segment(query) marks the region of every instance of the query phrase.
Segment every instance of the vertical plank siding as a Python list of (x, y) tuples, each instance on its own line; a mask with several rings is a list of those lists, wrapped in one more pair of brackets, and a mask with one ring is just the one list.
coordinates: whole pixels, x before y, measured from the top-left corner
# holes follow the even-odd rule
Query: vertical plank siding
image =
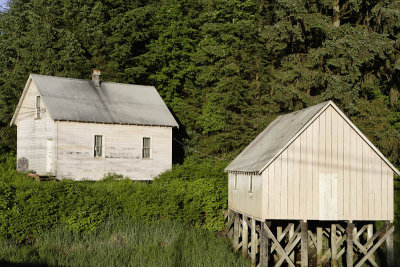
[(265, 219), (323, 220), (393, 220), (393, 171), (340, 115), (335, 109), (329, 107), (280, 154), (263, 172), (263, 182), (267, 183), (263, 195)]

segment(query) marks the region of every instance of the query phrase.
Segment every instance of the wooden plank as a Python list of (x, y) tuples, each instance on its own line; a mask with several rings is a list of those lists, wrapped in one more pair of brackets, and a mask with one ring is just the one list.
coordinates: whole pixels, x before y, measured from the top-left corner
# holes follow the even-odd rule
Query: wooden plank
[(305, 192), (306, 196), (306, 201), (307, 219), (311, 219), (313, 214), (312, 206), (313, 196), (313, 178), (312, 174), (313, 164), (312, 160), (313, 146), (313, 139), (312, 141), (313, 136), (312, 127), (309, 127), (306, 131), (306, 136), (307, 150), (306, 159), (307, 163), (306, 174), (306, 188)]
[(243, 216), (241, 223), (242, 221), (242, 249), (241, 251), (243, 256), (246, 257), (248, 254), (248, 225), (245, 219), (244, 220), (245, 215), (241, 215)]
[(363, 151), (362, 154), (362, 191), (362, 219), (367, 220), (369, 219), (369, 207), (368, 209), (369, 203), (369, 159), (369, 153), (368, 144), (364, 142), (362, 144)]
[[(290, 223), (289, 226), (290, 224), (289, 235), (289, 240), (293, 240), (294, 238), (294, 223)], [(293, 249), (289, 255), (289, 257), (294, 264), (295, 261), (295, 252)]]
[(268, 267), (269, 259), (269, 244), (268, 235), (266, 229), (267, 225), (265, 221), (261, 222), (261, 228), (260, 247), (260, 267)]
[(325, 132), (326, 140), (326, 173), (332, 173), (332, 109), (330, 106), (326, 111), (326, 116), (325, 121), (326, 119), (326, 126), (325, 124), (326, 130), (326, 134)]
[(307, 222), (303, 221), (300, 222), (301, 226), (301, 266), (303, 267), (307, 267), (308, 265), (308, 227)]
[[(392, 228), (389, 228), (383, 237), (372, 247), (369, 251), (356, 265), (356, 267), (361, 267), (370, 257), (381, 244), (386, 241), (387, 238), (393, 233), (394, 229), (394, 227), (390, 227)], [(388, 266), (390, 266), (390, 264), (388, 261)], [(394, 266), (394, 265), (395, 264), (391, 265)]]
[[(393, 237), (393, 232), (389, 234), (386, 240), (387, 259), (387, 266), (390, 267), (394, 267), (394, 254)], [(394, 227), (392, 223), (387, 223), (386, 227), (386, 231), (388, 232), (392, 229), (394, 229)]]
[(287, 262), (289, 266), (295, 267), (295, 265), (291, 262), (289, 257), (288, 256), (286, 252), (282, 247), (271, 231), (267, 225), (265, 228), (268, 234), (269, 238), (273, 241), (276, 246), (276, 248), (283, 257)]
[(318, 267), (322, 267), (322, 255), (323, 241), (322, 228), (317, 226), (317, 265)]
[(357, 184), (356, 185), (357, 187), (356, 192), (357, 196), (356, 205), (356, 218), (360, 220), (363, 218), (363, 172), (362, 163), (363, 163), (362, 159), (363, 145), (363, 140), (357, 135), (356, 139), (357, 151), (357, 158), (355, 167), (356, 167)]
[(313, 180), (312, 185), (313, 183), (313, 189), (312, 200), (313, 198), (312, 205), (312, 215), (313, 213), (312, 219), (316, 220), (318, 219), (319, 211), (318, 203), (319, 198), (318, 194), (319, 190), (318, 180), (319, 174), (319, 168), (318, 170), (319, 162), (318, 154), (319, 150), (319, 119), (316, 119), (312, 125), (313, 146), (312, 149), (312, 162), (313, 167), (312, 172)]
[(281, 219), (281, 189), (282, 171), (282, 167), (281, 169), (282, 163), (282, 153), (279, 157), (278, 156), (274, 162), (275, 164), (275, 194), (277, 201), (275, 201), (275, 215), (277, 219)]
[(299, 219), (300, 217), (300, 160), (301, 156), (300, 145), (300, 138), (299, 138), (294, 141), (294, 154), (295, 152), (294, 161), (294, 170), (293, 177), (294, 181), (293, 188), (293, 203), (294, 219)]
[(233, 217), (234, 215), (234, 229), (233, 246), (235, 248), (237, 248), (239, 244), (239, 238), (240, 232), (239, 234), (240, 224), (240, 219), (238, 213), (234, 212)]
[(354, 237), (353, 233), (354, 229), (354, 224), (349, 222), (348, 222), (346, 230), (347, 240), (347, 245), (346, 262), (348, 267), (352, 267), (353, 265), (353, 245)]
[(287, 205), (287, 218), (290, 219), (294, 219), (294, 200), (293, 196), (294, 190), (294, 171), (295, 173), (294, 164), (294, 146), (292, 143), (288, 148), (288, 169), (287, 192), (288, 196)]
[(351, 182), (350, 193), (350, 204), (349, 202), (350, 207), (349, 212), (350, 210), (350, 220), (355, 220), (357, 217), (357, 163), (357, 136), (355, 131), (351, 130), (350, 133), (350, 147), (351, 145), (350, 154), (350, 178)]
[(275, 219), (276, 218), (275, 213), (275, 202), (276, 198), (275, 187), (275, 162), (272, 162), (270, 166), (268, 167), (269, 175), (269, 217), (267, 218), (271, 219)]
[(350, 143), (350, 127), (347, 123), (343, 123), (343, 149), (344, 147), (343, 154), (343, 215), (342, 220), (346, 220), (350, 219), (350, 191), (351, 187), (350, 168), (350, 148), (351, 150)]
[(306, 189), (307, 185), (307, 154), (307, 141), (305, 132), (300, 136), (301, 148), (300, 146), (301, 151), (300, 162), (300, 182), (299, 186), (300, 190), (300, 218), (303, 219), (307, 219), (307, 193)]
[[(320, 115), (319, 120), (320, 125), (319, 130), (319, 165), (318, 164), (319, 172), (318, 178), (319, 196), (319, 207), (318, 218), (322, 220), (321, 215), (325, 218), (324, 213), (326, 208), (325, 204), (321, 202), (321, 196), (325, 196), (325, 187), (323, 184), (321, 187), (321, 177), (323, 181), (324, 180), (326, 171), (325, 164), (326, 153), (325, 148), (326, 144), (325, 139), (326, 141), (325, 134), (326, 129), (325, 124), (326, 124), (325, 119), (325, 112)], [(324, 191), (321, 191), (322, 188)]]
[(282, 152), (282, 162), (281, 169), (282, 167), (281, 188), (281, 192), (280, 196), (281, 198), (280, 205), (281, 215), (281, 219), (287, 219), (288, 217), (287, 211), (288, 205), (288, 150), (286, 150)]
[(387, 168), (388, 186), (388, 218), (390, 222), (393, 222), (394, 220), (394, 175), (392, 170), (388, 167)]
[(331, 246), (331, 265), (332, 267), (336, 267), (337, 265), (337, 245), (336, 243), (337, 239), (336, 230), (336, 226), (335, 224), (331, 224), (330, 240)]
[(382, 187), (382, 179), (381, 164), (379, 156), (375, 153), (373, 153), (373, 160), (374, 170), (373, 174), (374, 186), (374, 193), (375, 199), (374, 203), (375, 207), (374, 208), (375, 220), (381, 220), (382, 216)]
[(381, 160), (382, 180), (382, 219), (386, 220), (389, 219), (388, 212), (388, 181), (387, 168), (385, 163)]
[(334, 114), (337, 119), (337, 166), (336, 164), (335, 169), (337, 172), (338, 177), (338, 181), (337, 196), (338, 196), (337, 203), (337, 219), (342, 220), (343, 220), (344, 214), (344, 128), (343, 130), (344, 121), (335, 110)]
[(375, 206), (375, 202), (374, 204), (375, 198), (375, 192), (374, 188), (375, 184), (373, 175), (374, 169), (374, 163), (373, 158), (374, 154), (375, 154), (373, 150), (369, 148), (368, 151), (368, 200), (368, 219), (370, 220), (374, 220), (375, 218), (375, 212), (374, 214)]
[(251, 251), (250, 255), (251, 261), (251, 265), (254, 266), (256, 265), (256, 261), (257, 245), (257, 240), (256, 225), (256, 221), (253, 217), (251, 220)]

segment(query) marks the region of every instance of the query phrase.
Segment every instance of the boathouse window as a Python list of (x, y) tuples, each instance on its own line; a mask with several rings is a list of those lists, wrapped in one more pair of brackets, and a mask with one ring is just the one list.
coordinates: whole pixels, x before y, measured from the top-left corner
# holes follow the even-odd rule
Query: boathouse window
[(234, 189), (237, 189), (237, 174), (235, 174), (234, 177)]
[(250, 175), (249, 182), (249, 193), (253, 193), (253, 175)]
[(41, 109), (40, 105), (41, 101), (41, 97), (40, 96), (36, 96), (36, 119), (40, 119), (40, 115)]
[(142, 154), (142, 158), (145, 159), (150, 159), (151, 149), (151, 142), (150, 137), (143, 137), (143, 141)]
[(95, 135), (94, 140), (94, 157), (102, 157), (103, 155), (103, 136), (101, 135)]

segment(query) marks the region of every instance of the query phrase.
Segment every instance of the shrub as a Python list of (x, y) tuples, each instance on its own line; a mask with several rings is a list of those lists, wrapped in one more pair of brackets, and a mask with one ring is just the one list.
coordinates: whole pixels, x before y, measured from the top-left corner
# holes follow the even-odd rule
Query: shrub
[(227, 163), (195, 158), (188, 158), (183, 165), (176, 166), (161, 175), (152, 182), (145, 182), (133, 181), (116, 174), (110, 174), (99, 182), (63, 180), (59, 182), (52, 182), (40, 183), (27, 179), (26, 175), (17, 173), (11, 163), (15, 164), (15, 157), (1, 158), (0, 168), (5, 171), (0, 175), (0, 236), (4, 238), (13, 238), (19, 242), (34, 240), (44, 231), (53, 228), (57, 225), (76, 232), (86, 232), (95, 231), (107, 218), (120, 216), (147, 221), (151, 221), (158, 218), (181, 221), (193, 226), (215, 231), (222, 230), (224, 223), (222, 210), (227, 208), (227, 177), (223, 170)]

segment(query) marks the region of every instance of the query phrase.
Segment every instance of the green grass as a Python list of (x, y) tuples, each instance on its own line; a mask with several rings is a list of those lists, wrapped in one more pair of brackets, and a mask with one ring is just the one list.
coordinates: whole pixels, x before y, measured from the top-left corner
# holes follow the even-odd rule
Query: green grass
[(209, 231), (198, 229), (176, 222), (171, 222), (160, 220), (149, 223), (144, 223), (122, 219), (114, 219), (106, 222), (94, 232), (79, 233), (67, 230), (63, 227), (58, 227), (40, 235), (32, 245), (16, 245), (7, 240), (0, 241), (0, 266), (14, 266), (20, 264), (55, 266), (248, 266), (250, 261), (242, 258), (234, 252), (230, 243), (226, 238), (218, 237)]

